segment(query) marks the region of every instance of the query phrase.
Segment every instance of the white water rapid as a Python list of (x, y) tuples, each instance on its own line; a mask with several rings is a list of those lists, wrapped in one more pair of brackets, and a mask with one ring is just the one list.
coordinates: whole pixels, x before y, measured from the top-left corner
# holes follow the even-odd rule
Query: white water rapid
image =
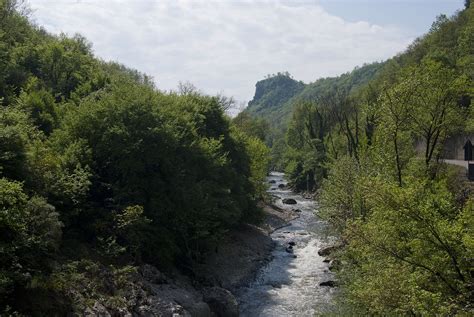
[[(276, 243), (276, 247), (273, 252), (273, 258), (259, 273), (255, 281), (247, 287), (241, 289), (238, 295), (240, 306), (241, 316), (247, 317), (265, 316), (274, 317), (297, 316), (313, 316), (331, 309), (332, 298), (335, 289), (328, 287), (318, 286), (321, 282), (333, 279), (332, 273), (328, 270), (328, 264), (323, 262), (324, 258), (318, 255), (317, 251), (322, 247), (325, 240), (325, 233), (326, 223), (317, 217), (316, 204), (313, 200), (306, 199), (290, 190), (277, 188), (279, 184), (286, 184), (283, 173), (273, 173), (268, 177), (268, 181), (275, 181), (268, 193), (278, 197), (275, 203), (278, 207), (289, 209), (300, 209), (300, 217), (294, 220), (286, 227), (276, 230), (271, 236)], [(287, 205), (282, 203), (283, 198), (291, 198), (296, 200), (297, 205)], [(293, 253), (288, 253), (285, 249), (289, 246), (289, 242), (294, 242)]]

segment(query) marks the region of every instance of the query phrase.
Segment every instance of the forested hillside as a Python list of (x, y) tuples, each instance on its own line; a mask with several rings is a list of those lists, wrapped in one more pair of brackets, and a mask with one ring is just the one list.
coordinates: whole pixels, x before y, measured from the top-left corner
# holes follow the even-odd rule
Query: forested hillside
[(337, 87), (349, 90), (352, 90), (366, 83), (373, 78), (381, 67), (382, 63), (373, 63), (361, 67), (337, 77), (332, 77), (319, 79), (312, 83), (304, 84), (303, 82), (294, 80), (288, 72), (280, 73), (268, 76), (264, 80), (257, 82), (256, 86), (255, 97), (248, 103), (248, 107), (244, 111), (257, 118), (262, 118), (275, 124), (275, 129), (284, 130), (291, 116), (293, 106), (297, 101), (304, 100), (313, 100), (330, 89)]
[(356, 68), (352, 71), (337, 77), (332, 77), (319, 79), (312, 83), (307, 84), (294, 80), (289, 73), (285, 72), (267, 76), (264, 80), (260, 81), (256, 84), (256, 90), (254, 98), (250, 101), (247, 108), (237, 116), (251, 117), (259, 121), (263, 121), (267, 127), (265, 141), (272, 149), (272, 160), (271, 165), (273, 169), (284, 169), (285, 164), (285, 154), (286, 148), (285, 135), (293, 113), (295, 109), (295, 105), (306, 102), (312, 102), (321, 98), (332, 94), (335, 89), (349, 93), (353, 92), (374, 78), (375, 78), (385, 63), (375, 63), (365, 65)]
[[(297, 190), (317, 191), (321, 206), (320, 215), (329, 221), (340, 238), (342, 249), (334, 255), (341, 291), (338, 314), (359, 315), (469, 315), (473, 313), (473, 281), (474, 193), (472, 183), (467, 182), (464, 169), (442, 163), (443, 143), (452, 136), (473, 134), (474, 125), (474, 109), (472, 102), (474, 91), (474, 9), (467, 0), (465, 8), (452, 17), (439, 16), (427, 34), (419, 38), (403, 53), (381, 64), (368, 65), (336, 79), (325, 79), (308, 86), (299, 94), (307, 98), (293, 98), (280, 109), (292, 109), (291, 119), (278, 151), (272, 150)], [(311, 86), (320, 88), (312, 93), (307, 92)]]
[[(0, 0), (0, 315), (19, 313), (53, 316), (74, 312), (79, 313), (91, 302), (81, 302), (80, 298), (92, 301), (99, 299), (111, 306), (124, 307), (119, 291), (136, 265), (150, 263), (164, 270), (173, 267), (192, 272), (193, 265), (205, 251), (211, 249), (226, 231), (242, 223), (260, 221), (261, 213), (256, 204), (265, 189), (262, 185), (267, 169), (266, 146), (258, 139), (242, 132), (231, 123), (224, 113), (228, 100), (222, 97), (206, 96), (194, 91), (163, 93), (153, 86), (153, 81), (145, 75), (115, 63), (104, 62), (94, 56), (87, 40), (79, 35), (73, 37), (51, 35), (28, 20), (26, 7), (14, 0)], [(107, 266), (117, 284), (115, 294), (97, 275), (101, 266)]]

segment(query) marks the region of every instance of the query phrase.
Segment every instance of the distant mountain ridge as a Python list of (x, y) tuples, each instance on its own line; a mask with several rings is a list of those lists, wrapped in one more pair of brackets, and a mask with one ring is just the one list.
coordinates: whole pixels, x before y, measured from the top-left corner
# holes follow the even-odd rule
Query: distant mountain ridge
[(301, 81), (294, 80), (289, 73), (285, 72), (270, 76), (256, 83), (256, 88), (254, 98), (248, 103), (248, 107), (244, 111), (248, 112), (251, 116), (264, 119), (270, 123), (282, 129), (286, 126), (292, 112), (293, 106), (298, 100), (313, 100), (317, 99), (319, 95), (330, 89), (339, 88), (353, 90), (371, 81), (378, 74), (385, 62), (377, 62), (370, 64), (366, 64), (361, 67), (356, 67), (353, 71), (345, 73), (336, 77), (321, 78), (312, 83), (306, 84)]

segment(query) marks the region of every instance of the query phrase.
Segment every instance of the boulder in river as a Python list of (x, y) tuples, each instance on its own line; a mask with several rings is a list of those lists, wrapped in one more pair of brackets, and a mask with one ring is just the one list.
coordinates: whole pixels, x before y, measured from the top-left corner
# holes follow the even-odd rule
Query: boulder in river
[(297, 204), (296, 200), (291, 198), (286, 198), (281, 201), (285, 204)]
[(239, 308), (237, 300), (231, 292), (225, 289), (218, 287), (212, 287), (204, 289), (203, 293), (204, 297), (203, 296), (204, 301), (208, 304), (212, 312), (218, 316), (239, 317)]
[(282, 189), (286, 187), (286, 185), (284, 184), (280, 184), (279, 183), (278, 188)]
[(299, 209), (293, 209), (292, 211), (296, 213), (300, 213), (303, 212)]
[(330, 281), (326, 281), (322, 282), (319, 284), (320, 286), (335, 287), (337, 286), (337, 282), (332, 280), (328, 280)]
[(333, 245), (322, 248), (318, 251), (318, 254), (321, 256), (328, 256), (334, 252), (339, 250), (342, 249), (343, 245), (341, 244), (335, 244), (337, 245)]
[(275, 184), (277, 182), (275, 180), (271, 180), (267, 183), (271, 184)]
[(285, 251), (289, 253), (293, 253), (293, 251), (294, 251), (292, 246), (291, 245), (287, 247), (286, 247)]
[(289, 241), (288, 244), (290, 246), (294, 246), (297, 244), (293, 241)]
[(306, 199), (312, 199), (314, 198), (314, 194), (307, 192), (305, 192), (301, 194), (302, 197)]
[(279, 290), (282, 286), (282, 284), (277, 282), (270, 282), (269, 285), (270, 285), (274, 288), (279, 288)]

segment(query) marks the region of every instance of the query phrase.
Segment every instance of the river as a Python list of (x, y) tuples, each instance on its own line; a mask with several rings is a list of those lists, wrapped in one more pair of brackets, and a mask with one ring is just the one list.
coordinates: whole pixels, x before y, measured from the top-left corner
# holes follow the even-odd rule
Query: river
[[(328, 264), (323, 262), (324, 257), (319, 256), (317, 252), (326, 242), (326, 223), (317, 217), (316, 204), (313, 200), (306, 199), (290, 190), (277, 188), (279, 184), (287, 184), (283, 174), (274, 172), (268, 177), (268, 181), (275, 180), (268, 192), (277, 197), (275, 204), (281, 208), (300, 209), (300, 217), (294, 220), (286, 227), (277, 230), (271, 235), (277, 246), (273, 251), (272, 260), (260, 270), (255, 281), (247, 287), (241, 289), (238, 294), (241, 316), (253, 317), (258, 316), (280, 317), (289, 316), (313, 316), (331, 310), (333, 296), (336, 289), (319, 286), (321, 282), (333, 279), (332, 273), (328, 269)], [(297, 205), (287, 205), (282, 203), (282, 198), (292, 198), (297, 201)], [(293, 254), (286, 251), (289, 242), (294, 242)]]

